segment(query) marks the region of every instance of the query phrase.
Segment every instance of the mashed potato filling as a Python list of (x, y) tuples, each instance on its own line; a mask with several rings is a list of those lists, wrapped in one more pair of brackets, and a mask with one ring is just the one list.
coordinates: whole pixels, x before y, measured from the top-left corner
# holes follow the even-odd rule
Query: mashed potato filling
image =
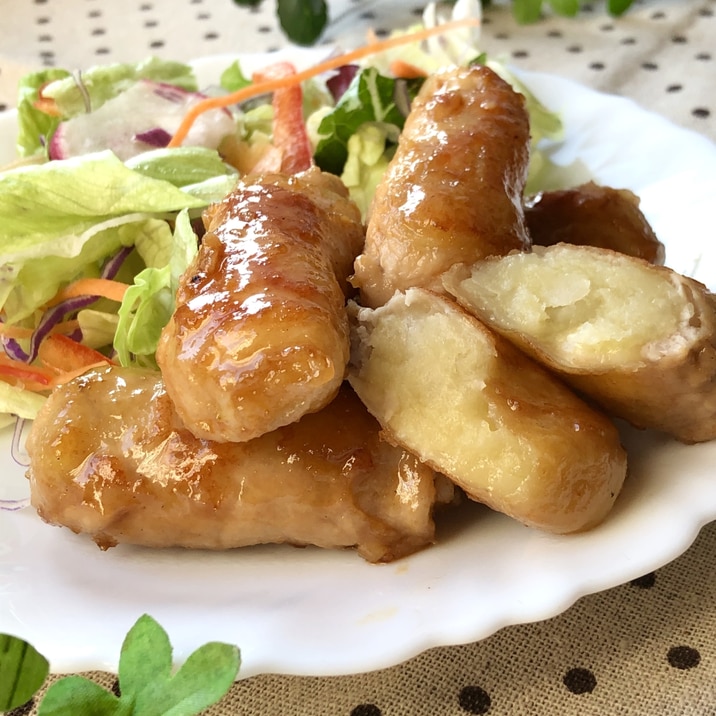
[[(410, 440), (417, 445), (431, 444), (431, 459), (448, 472), (460, 470), (476, 475), (484, 471), (488, 483), (497, 470), (485, 468), (491, 464), (498, 465), (500, 476), (509, 492), (518, 491), (525, 476), (515, 469), (514, 460), (507, 457), (517, 452), (529, 453), (529, 445), (519, 448), (520, 436), (511, 433), (489, 399), (486, 384), (487, 377), (494, 372), (493, 364), (497, 357), (495, 349), (485, 334), (475, 330), (472, 319), (450, 305), (425, 299), (425, 294), (410, 291), (404, 300), (395, 299), (387, 309), (377, 309), (371, 319), (364, 311), (362, 336), (370, 356), (362, 365), (361, 373), (353, 379), (361, 384), (360, 393), (370, 393), (370, 403), (381, 403), (380, 412), (397, 436), (415, 436)], [(510, 471), (501, 469), (505, 461), (510, 461)], [(457, 444), (465, 446), (460, 454), (453, 448)]]
[(471, 267), (469, 276), (462, 280), (448, 279), (448, 288), (464, 303), (502, 330), (526, 333), (538, 340), (542, 348), (560, 360), (569, 360), (575, 369), (587, 366), (591, 369), (595, 362), (604, 367), (649, 360), (670, 347), (685, 327), (687, 332), (694, 307), (688, 302), (684, 303), (683, 286), (672, 281), (669, 275), (657, 269), (649, 270), (645, 262), (616, 260), (613, 252), (557, 246), (550, 249), (536, 247), (532, 253), (513, 254), (502, 259), (479, 262)]

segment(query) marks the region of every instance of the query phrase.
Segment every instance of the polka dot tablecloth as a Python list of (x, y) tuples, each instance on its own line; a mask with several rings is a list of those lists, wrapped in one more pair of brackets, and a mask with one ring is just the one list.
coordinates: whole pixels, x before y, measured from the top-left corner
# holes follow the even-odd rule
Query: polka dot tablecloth
[[(716, 523), (705, 527), (691, 548), (674, 562), (627, 584), (584, 598), (559, 617), (538, 623), (508, 627), (478, 643), (430, 650), (403, 664), (377, 672), (344, 677), (312, 678), (265, 675), (239, 681), (223, 701), (205, 712), (212, 715), (239, 714), (250, 716), (431, 716), (474, 714), (521, 716), (716, 714)], [(616, 19), (606, 14), (603, 2), (586, 3), (577, 19), (549, 17), (530, 27), (516, 25), (506, 4), (496, 2), (484, 13), (482, 49), (519, 67), (561, 74), (598, 90), (624, 95), (677, 124), (716, 140), (716, 0), (638, 0), (624, 17)], [(227, 52), (268, 51), (286, 45), (269, 0), (256, 9), (240, 8), (229, 0), (0, 0), (0, 106), (13, 106), (17, 79), (27, 70), (50, 66), (79, 68), (98, 63), (138, 60), (150, 54), (180, 60)], [(322, 39), (347, 46), (361, 44), (369, 27), (379, 35), (416, 21), (423, 9), (419, 0), (336, 0), (330, 4), (332, 22)], [(109, 688), (116, 688), (114, 675), (95, 673), (92, 677)], [(15, 713), (34, 713), (37, 705), (31, 704)]]
[[(550, 17), (535, 25), (519, 26), (514, 22), (508, 7), (497, 1), (485, 14), (482, 33), (484, 50), (495, 56), (504, 57), (520, 68), (557, 72), (594, 88), (632, 97), (643, 106), (695, 130), (716, 138), (716, 50), (715, 29), (716, 2), (712, 0), (637, 0), (628, 14), (616, 20), (605, 13), (603, 2), (585, 3), (578, 19)], [(122, 3), (105, 0), (0, 0), (3, 21), (0, 27), (0, 106), (13, 105), (17, 78), (29, 68), (48, 66), (79, 68), (96, 63), (139, 60), (150, 54), (169, 59), (188, 60), (201, 56), (230, 52), (270, 51), (286, 44), (277, 22), (271, 0), (253, 9), (237, 7), (231, 0), (132, 0)], [(416, 21), (422, 11), (422, 0), (330, 0), (331, 23), (321, 40), (353, 47), (364, 42), (368, 27), (379, 35)]]

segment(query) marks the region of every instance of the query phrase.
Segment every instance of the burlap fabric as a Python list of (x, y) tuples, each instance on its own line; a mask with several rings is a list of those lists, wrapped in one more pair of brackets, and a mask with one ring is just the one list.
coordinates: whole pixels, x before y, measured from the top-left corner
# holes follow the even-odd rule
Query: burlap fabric
[[(345, 677), (305, 678), (265, 675), (239, 681), (225, 699), (205, 713), (215, 716), (441, 716), (479, 713), (494, 716), (622, 714), (652, 716), (664, 714), (711, 716), (716, 712), (716, 525), (705, 526), (693, 546), (676, 561), (630, 583), (582, 599), (564, 614), (544, 622), (509, 627), (478, 643), (431, 650), (403, 664), (382, 671)], [(716, 0), (638, 0), (629, 14), (618, 20), (605, 15), (603, 3), (594, 0), (577, 19), (550, 18), (532, 27), (517, 27), (505, 5), (497, 4), (485, 14), (483, 48), (524, 68), (552, 72), (575, 79), (591, 87), (631, 97), (645, 107), (716, 140)], [(0, 0), (0, 104), (12, 106), (16, 79), (26, 69), (49, 65), (82, 66), (97, 62), (138, 59), (151, 53), (180, 60), (227, 51), (264, 51), (284, 44), (269, 2), (258, 11), (238, 10), (230, 0), (154, 0), (119, 3), (108, 0)], [(411, 23), (419, 12), (419, 3), (358, 1), (335, 3), (333, 24), (325, 38), (355, 44), (362, 41), (367, 26), (380, 31)], [(112, 689), (115, 676), (95, 673), (91, 676)], [(33, 704), (16, 713), (36, 713)]]

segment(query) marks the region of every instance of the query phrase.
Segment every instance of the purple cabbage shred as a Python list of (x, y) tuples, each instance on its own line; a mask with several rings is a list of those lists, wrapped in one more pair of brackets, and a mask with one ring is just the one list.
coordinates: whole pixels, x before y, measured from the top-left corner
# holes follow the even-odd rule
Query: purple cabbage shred
[(113, 279), (116, 275), (129, 254), (130, 254), (133, 248), (132, 246), (124, 246), (112, 257), (105, 263), (101, 272), (101, 277), (107, 279)]
[(172, 136), (171, 134), (162, 128), (158, 127), (133, 135), (135, 140), (136, 140), (157, 148), (163, 148), (167, 146), (171, 140)]
[(176, 103), (183, 103), (191, 94), (195, 94), (174, 85), (162, 82), (153, 82), (151, 83), (154, 94), (168, 101)]
[(15, 423), (11, 447), (11, 454), (13, 459), (17, 464), (25, 467), (29, 465), (29, 460), (23, 446), (22, 436), (27, 422), (24, 418), (17, 417)]
[(335, 102), (339, 101), (352, 82), (359, 69), (357, 65), (350, 64), (341, 66), (333, 76), (326, 81), (326, 85), (332, 96)]
[(24, 498), (14, 499), (0, 499), (0, 510), (5, 511), (17, 511), (26, 507), (30, 505), (29, 496)]
[(30, 340), (29, 363), (36, 359), (41, 342), (48, 336), (52, 329), (68, 315), (76, 312), (97, 300), (98, 296), (80, 296), (64, 300), (47, 310), (42, 317)]
[(7, 337), (3, 337), (2, 340), (3, 348), (5, 352), (11, 359), (25, 363), (29, 362), (29, 356), (15, 339)]
[[(98, 296), (78, 296), (63, 301), (48, 309), (43, 315), (30, 340), (29, 353), (24, 350), (16, 340), (9, 338), (3, 338), (3, 347), (7, 355), (13, 359), (30, 364), (37, 358), (39, 346), (56, 325), (67, 317), (90, 305), (97, 300)], [(133, 247), (126, 246), (121, 249), (105, 263), (101, 272), (101, 278), (114, 279)], [(82, 336), (79, 329), (69, 337), (80, 343)]]

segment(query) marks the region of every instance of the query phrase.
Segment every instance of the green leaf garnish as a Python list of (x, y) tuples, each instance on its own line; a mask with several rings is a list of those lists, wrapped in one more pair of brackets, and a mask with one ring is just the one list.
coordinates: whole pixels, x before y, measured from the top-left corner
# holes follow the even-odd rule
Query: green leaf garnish
[(142, 615), (129, 632), (122, 647), (119, 666), (120, 700), (129, 699), (134, 705), (135, 713), (144, 716), (193, 716), (217, 701), (229, 690), (234, 681), (240, 667), (240, 656), (237, 647), (213, 641), (194, 651), (177, 672), (172, 675), (172, 650), (167, 634), (161, 626), (148, 615)]
[(236, 646), (218, 642), (209, 642), (192, 653), (178, 670), (174, 673), (171, 645), (166, 631), (150, 616), (143, 614), (129, 631), (122, 645), (119, 664), (119, 697), (94, 682), (76, 675), (63, 678), (51, 685), (41, 702), (38, 712), (38, 716), (195, 716), (222, 698), (232, 686), (240, 668), (240, 653)]
[(123, 700), (96, 683), (82, 676), (72, 675), (63, 678), (52, 685), (47, 691), (38, 710), (39, 716), (131, 716), (134, 712), (132, 703), (127, 700)]
[(27, 642), (19, 638), (5, 634), (0, 634), (0, 712), (8, 711), (24, 704), (31, 699), (35, 692), (41, 687), (49, 672), (49, 662)]
[[(312, 45), (319, 38), (328, 21), (327, 6), (325, 0), (276, 0), (277, 12), (282, 29), (289, 39), (301, 45)], [(520, 24), (530, 24), (538, 21), (542, 13), (543, 0), (513, 0), (513, 15)], [(547, 0), (555, 13), (565, 16), (575, 16), (585, 0)], [(633, 4), (634, 0), (607, 0), (607, 9), (610, 14), (617, 16), (622, 14)], [(264, 0), (232, 0), (237, 6), (255, 7), (261, 5)], [(482, 0), (482, 5), (486, 7), (492, 4), (489, 0)]]
[(277, 0), (277, 13), (282, 29), (291, 40), (300, 45), (312, 45), (318, 38), (328, 22), (328, 8), (325, 0)]
[(528, 24), (533, 23), (541, 18), (542, 0), (515, 0), (513, 7), (513, 14), (516, 20), (521, 24)]
[[(513, 14), (518, 23), (525, 24), (534, 23), (540, 19), (542, 11), (543, 0), (513, 0)], [(573, 17), (579, 12), (580, 6), (584, 4), (584, 0), (547, 0), (554, 12), (559, 15)], [(613, 15), (621, 15), (633, 4), (634, 0), (607, 0), (607, 11)], [(491, 4), (483, 0), (484, 5)]]
[(244, 74), (238, 61), (234, 61), (220, 76), (220, 86), (228, 92), (234, 92), (252, 83), (251, 79), (247, 77)]
[(560, 15), (572, 17), (578, 13), (580, 4), (579, 0), (550, 0), (550, 4), (555, 12)]
[(607, 0), (607, 7), (610, 14), (617, 16), (623, 14), (632, 4), (634, 0)]

